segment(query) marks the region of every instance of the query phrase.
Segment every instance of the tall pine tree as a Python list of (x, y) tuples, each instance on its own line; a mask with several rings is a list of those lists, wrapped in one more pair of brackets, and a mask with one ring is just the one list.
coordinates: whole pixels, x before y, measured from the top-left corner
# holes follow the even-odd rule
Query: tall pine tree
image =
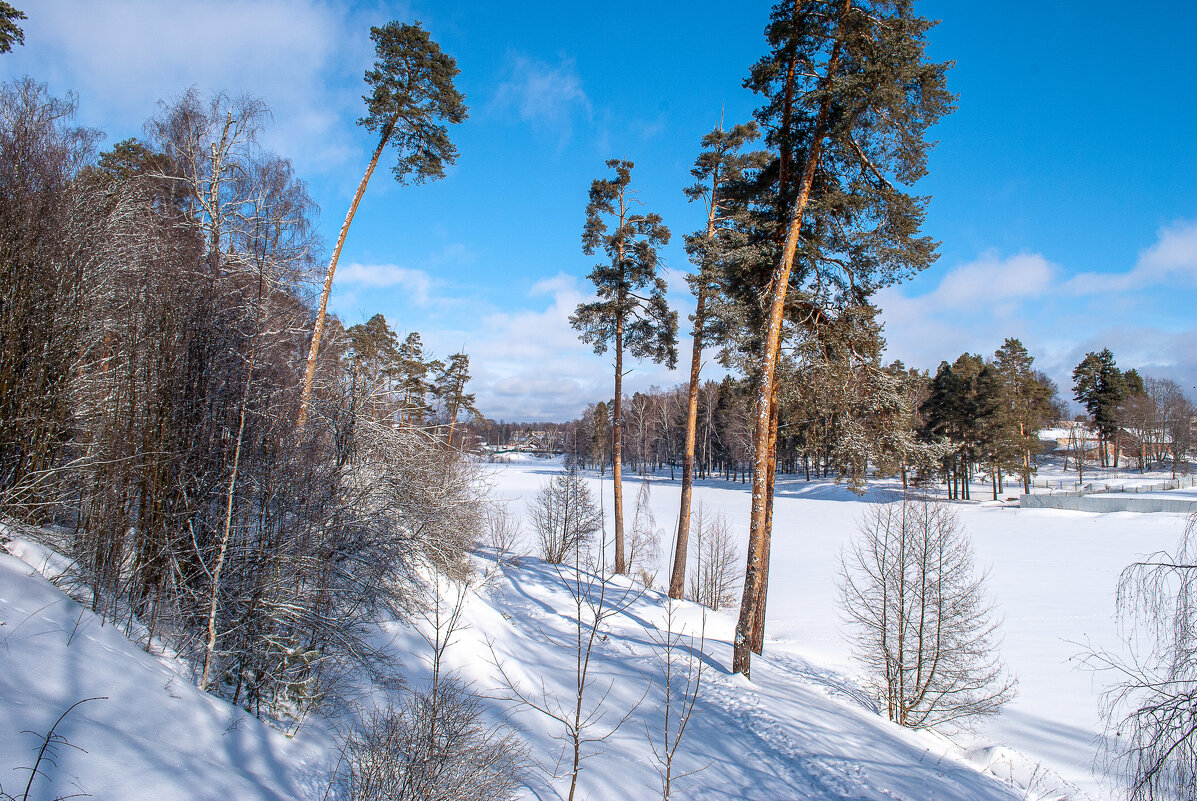
[(874, 289), (930, 264), (935, 257), (935, 243), (918, 235), (927, 199), (905, 194), (896, 184), (911, 184), (924, 174), (930, 144), (925, 138), (928, 127), (952, 109), (953, 96), (945, 89), (946, 64), (928, 62), (924, 54), (925, 35), (934, 23), (916, 15), (910, 0), (785, 0), (775, 6), (766, 33), (771, 50), (753, 68), (746, 85), (766, 98), (756, 117), (767, 132), (766, 141), (777, 155), (772, 191), (776, 213), (776, 256), (760, 286), (761, 340), (757, 356), (752, 508), (743, 597), (734, 645), (733, 670), (749, 675), (752, 637), (764, 608), (759, 604), (766, 578), (771, 462), (776, 440), (775, 375), (792, 284), (813, 302), (861, 299)]
[(622, 382), (625, 351), (633, 357), (666, 364), (673, 370), (677, 359), (677, 313), (669, 309), (665, 300), (666, 284), (657, 273), (659, 247), (668, 243), (671, 234), (657, 214), (634, 211), (639, 204), (629, 183), (633, 162), (609, 159), (605, 164), (616, 172), (613, 178), (592, 181), (582, 239), (584, 253), (591, 255), (601, 251), (607, 258), (588, 275), (596, 288), (598, 301), (580, 304), (569, 320), (584, 342), (591, 344), (599, 355), (611, 347), (614, 353), (614, 393), (612, 414), (615, 551), (615, 573), (625, 573), (627, 568), (624, 537), (622, 491)]
[(373, 172), (384, 149), (392, 143), (400, 154), (392, 173), (399, 184), (438, 180), (444, 176), (444, 166), (456, 162), (457, 150), (449, 138), (445, 124), (462, 123), (468, 115), (464, 97), (455, 87), (453, 81), (459, 73), (455, 59), (445, 54), (418, 22), (410, 25), (392, 21), (381, 27), (370, 28), (377, 56), (373, 69), (366, 72), (365, 79), (372, 91), (366, 99), (368, 115), (357, 122), (380, 137), (341, 227), (328, 267), (314, 325), (306, 366), (297, 424), (301, 431), (305, 424), (327, 304), (336, 267), (351, 223)]
[(712, 334), (708, 306), (720, 285), (720, 266), (724, 251), (729, 247), (726, 226), (737, 207), (727, 201), (728, 187), (744, 183), (747, 173), (763, 165), (764, 153), (742, 153), (744, 146), (759, 137), (759, 130), (755, 123), (737, 125), (726, 131), (720, 126), (703, 137), (701, 151), (690, 173), (697, 182), (685, 190), (690, 201), (703, 200), (707, 208), (707, 221), (704, 231), (686, 236), (686, 249), (698, 270), (687, 278), (697, 302), (693, 317), (691, 365), (688, 389), (684, 438), (681, 494), (676, 542), (669, 588), (670, 598), (682, 599), (685, 584), (698, 410), (701, 360), (705, 342)]

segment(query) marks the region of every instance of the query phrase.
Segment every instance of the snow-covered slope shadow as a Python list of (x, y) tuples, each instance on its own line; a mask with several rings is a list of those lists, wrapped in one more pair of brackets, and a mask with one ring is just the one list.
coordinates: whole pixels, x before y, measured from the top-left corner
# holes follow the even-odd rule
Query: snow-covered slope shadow
[(5, 792), (21, 794), (40, 741), (62, 712), (82, 698), (105, 697), (76, 707), (56, 729), (73, 747), (60, 746), (55, 765), (44, 764), (29, 799), (48, 799), (83, 792), (94, 798), (157, 801), (192, 799), (288, 799), (318, 797), (323, 790), (327, 737), (289, 739), (234, 706), (198, 690), (178, 662), (149, 654), (57, 589), (25, 562), (0, 552), (0, 782)]
[[(1023, 796), (947, 753), (950, 749), (940, 738), (901, 729), (879, 716), (873, 703), (848, 679), (811, 665), (781, 643), (768, 642), (765, 656), (755, 659), (752, 682), (730, 673), (732, 617), (723, 613), (707, 615), (704, 687), (673, 772), (699, 771), (676, 786), (680, 798), (835, 801), (884, 799), (914, 801), (1003, 801)], [(490, 698), (494, 713), (509, 712), (541, 764), (553, 769), (562, 750), (559, 725), (529, 707), (512, 709), (498, 698), (505, 694), (495, 661), (527, 695), (573, 704), (576, 682), (574, 602), (563, 581), (571, 575), (535, 559), (497, 571), (489, 561), (490, 581), (471, 599), (465, 617), (470, 623), (446, 654), (447, 661)], [(583, 761), (579, 787), (585, 799), (637, 799), (658, 796), (659, 785), (645, 731), (659, 731), (663, 696), (658, 643), (665, 627), (665, 599), (660, 592), (633, 593), (634, 599), (602, 628), (592, 658), (592, 682), (583, 706), (599, 708), (602, 719), (591, 733), (601, 734), (634, 708), (626, 722), (606, 741), (589, 747), (597, 753)], [(676, 607), (674, 627), (696, 634), (702, 627), (701, 608), (684, 602)], [(569, 785), (567, 779), (549, 777), (529, 791), (528, 798), (553, 799)], [(617, 603), (631, 586), (618, 578), (607, 584), (607, 599)]]

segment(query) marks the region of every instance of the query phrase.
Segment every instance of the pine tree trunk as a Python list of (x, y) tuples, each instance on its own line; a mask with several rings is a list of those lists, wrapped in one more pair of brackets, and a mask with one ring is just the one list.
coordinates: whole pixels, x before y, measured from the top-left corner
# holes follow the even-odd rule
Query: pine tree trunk
[(762, 548), (760, 573), (761, 579), (754, 619), (751, 646), (752, 651), (759, 655), (763, 653), (764, 632), (770, 563), (775, 486), (777, 467), (777, 444), (779, 420), (779, 406), (777, 398), (779, 380), (775, 373), (770, 424), (770, 455), (768, 466), (765, 534)]
[(305, 426), (309, 408), (317, 356), (325, 318), (327, 305), (337, 264), (351, 223), (368, 183), (398, 119), (396, 114), (385, 127), (366, 171), (354, 196), (342, 226), (329, 263), (319, 304), (306, 363), (300, 403), (296, 421), (298, 433), (302, 433)]
[(623, 517), (622, 476), (622, 397), (623, 319), (617, 321), (615, 344), (615, 378), (612, 422), (613, 442), (613, 474), (615, 553), (615, 573), (622, 574), (626, 572), (626, 568)]
[(678, 529), (672, 570), (668, 594), (670, 598), (681, 599), (683, 595), (687, 558), (690, 516), (695, 454), (698, 400), (702, 345), (702, 331), (706, 295), (705, 288), (700, 288), (697, 299), (688, 397)]
[[(767, 515), (767, 492), (771, 413), (774, 375), (780, 351), (785, 302), (801, 226), (821, 154), (830, 108), (830, 95), (824, 99), (816, 119), (812, 136), (813, 142), (807, 154), (798, 194), (795, 200), (779, 264), (772, 275), (769, 311), (761, 361), (761, 374), (755, 406), (755, 421), (752, 500), (749, 537), (741, 609), (734, 640), (732, 670), (750, 677), (751, 661), (751, 640), (757, 609), (757, 597), (761, 589), (761, 564), (766, 535)], [(824, 85), (838, 68), (840, 44), (837, 39), (830, 59)]]

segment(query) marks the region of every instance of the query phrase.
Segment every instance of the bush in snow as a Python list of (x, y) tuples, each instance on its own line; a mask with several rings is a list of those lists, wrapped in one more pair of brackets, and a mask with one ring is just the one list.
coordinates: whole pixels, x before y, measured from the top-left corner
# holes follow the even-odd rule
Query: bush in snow
[(996, 714), (1014, 695), (1016, 682), (1008, 676), (997, 654), (997, 623), (984, 588), (984, 577), (975, 572), (971, 547), (955, 514), (944, 504), (923, 498), (907, 498), (898, 503), (870, 506), (859, 523), (860, 536), (841, 557), (841, 589), (843, 610), (857, 633), (856, 650), (890, 719), (910, 728), (924, 728)]
[(513, 798), (526, 773), (526, 755), (521, 741), (507, 728), (486, 723), (479, 699), (456, 681), (444, 679), (425, 690), (409, 694), (398, 704), (370, 712), (355, 731), (351, 732), (342, 748), (342, 769), (338, 780), (344, 797), (352, 801), (501, 801)]

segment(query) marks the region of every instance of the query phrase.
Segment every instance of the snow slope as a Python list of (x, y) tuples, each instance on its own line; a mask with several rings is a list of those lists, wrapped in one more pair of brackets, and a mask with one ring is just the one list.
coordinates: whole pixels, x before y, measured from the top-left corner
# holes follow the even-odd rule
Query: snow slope
[[(273, 799), (322, 797), (331, 744), (327, 726), (309, 725), (293, 741), (221, 701), (199, 692), (177, 662), (147, 653), (66, 597), (22, 560), (0, 554), (0, 767), (6, 791), (22, 788), (38, 739), (21, 731), (45, 732), (64, 708), (83, 697), (108, 696), (75, 708), (58, 732), (87, 753), (64, 748), (30, 797), (48, 799), (70, 792), (86, 792), (98, 799)], [(756, 666), (753, 684), (729, 673), (731, 616), (709, 615), (702, 655), (706, 672), (701, 700), (675, 766), (675, 774), (698, 772), (675, 783), (675, 798), (951, 801), (1005, 801), (1019, 796), (961, 761), (950, 746), (932, 736), (904, 731), (885, 722), (848, 679), (811, 663), (786, 645), (776, 645)], [(495, 665), (500, 663), (523, 689), (569, 701), (574, 688), (571, 599), (557, 570), (533, 558), (498, 570), (492, 560), (479, 557), (481, 584), (466, 597), (465, 628), (457, 633), (445, 654), (448, 667), (487, 696), (488, 713), (497, 721), (509, 715), (546, 771), (531, 776), (522, 798), (560, 798), (567, 782), (550, 775), (561, 752), (558, 727), (533, 710), (507, 704)], [(667, 608), (660, 593), (635, 594), (604, 630), (593, 656), (593, 683), (585, 705), (600, 709), (599, 733), (626, 715), (626, 722), (605, 742), (592, 745), (580, 776), (581, 798), (640, 799), (658, 795), (658, 777), (650, 761), (645, 732), (660, 728), (662, 689), (658, 648)], [(379, 634), (406, 664), (410, 682), (420, 683), (429, 646), (409, 627), (388, 623)], [(693, 604), (679, 604), (674, 626), (695, 633), (703, 628), (703, 613)], [(45, 553), (19, 540), (13, 548), (30, 562), (41, 563)], [(611, 597), (622, 597), (630, 583), (610, 584)]]
[[(902, 730), (884, 719), (861, 689), (842, 633), (834, 580), (838, 551), (851, 536), (863, 504), (894, 499), (896, 488), (875, 486), (863, 499), (832, 483), (783, 478), (778, 489), (766, 655), (755, 660), (752, 683), (729, 673), (734, 610), (706, 616), (705, 677), (699, 708), (680, 751), (675, 773), (698, 772), (675, 785), (676, 797), (694, 799), (906, 799), (907, 801), (1094, 799), (1111, 797), (1092, 765), (1101, 728), (1097, 703), (1104, 678), (1078, 669), (1075, 658), (1084, 644), (1116, 646), (1112, 598), (1117, 573), (1138, 554), (1175, 546), (1185, 522), (1182, 515), (1097, 514), (1019, 509), (989, 503), (958, 504), (1005, 621), (1003, 656), (1021, 680), (1021, 697), (974, 736), (955, 740)], [(38, 738), (71, 703), (96, 695), (68, 716), (58, 732), (88, 753), (62, 748), (56, 766), (36, 783), (32, 799), (85, 791), (97, 799), (321, 798), (329, 766), (336, 761), (329, 723), (310, 721), (293, 740), (195, 688), (193, 675), (169, 655), (149, 654), (61, 593), (31, 567), (44, 565), (48, 555), (31, 544), (15, 541), (9, 547), (22, 558), (0, 554), (0, 781), (7, 792), (23, 789)], [(512, 708), (495, 666), (497, 661), (527, 694), (566, 700), (573, 696), (572, 602), (559, 574), (534, 558), (500, 569), (485, 552), (477, 558), (480, 585), (467, 596), (463, 628), (446, 653), (446, 665), (486, 695), (487, 712), (494, 721), (509, 717), (551, 774), (561, 753), (558, 725), (528, 707)], [(645, 592), (610, 620), (594, 656), (594, 683), (588, 703), (601, 701), (598, 734), (626, 715), (628, 720), (584, 761), (579, 784), (582, 798), (641, 799), (658, 794), (645, 733), (660, 728), (661, 690), (658, 640), (664, 627), (665, 601), (659, 592)], [(560, 469), (560, 462), (520, 461), (489, 472), (495, 495), (510, 500), (510, 510), (523, 512), (540, 485)], [(702, 481), (696, 495), (709, 512), (724, 512), (742, 539), (747, 515), (748, 487), (735, 482)], [(417, 633), (398, 623), (383, 624), (378, 636), (403, 661), (410, 682), (423, 680), (428, 646)], [(659, 527), (672, 531), (679, 485), (664, 478), (652, 481), (651, 504)], [(530, 778), (522, 797), (559, 799), (568, 783), (543, 772)], [(702, 627), (702, 612), (692, 604), (680, 604), (676, 620), (692, 634)], [(610, 478), (590, 477), (610, 511)], [(624, 494), (633, 504), (640, 480), (631, 478)]]
[[(977, 501), (954, 505), (971, 537), (979, 564), (989, 572), (989, 590), (1004, 621), (1002, 656), (1020, 681), (1019, 696), (999, 717), (985, 723), (977, 734), (956, 737), (977, 767), (1019, 782), (1030, 798), (1108, 799), (1114, 793), (1095, 763), (1103, 730), (1099, 697), (1109, 677), (1083, 669), (1078, 658), (1087, 645), (1119, 651), (1113, 593), (1119, 572), (1137, 556), (1175, 547), (1185, 527), (1184, 514), (1093, 514), (1055, 510), (1025, 510), (999, 503)], [(835, 483), (782, 476), (777, 489), (767, 629), (766, 670), (778, 669), (772, 658), (821, 666), (818, 671), (857, 676), (837, 604), (835, 580), (839, 551), (854, 535), (863, 504), (895, 500), (900, 488), (881, 482), (861, 499)], [(723, 512), (744, 545), (750, 488), (737, 482), (710, 480), (696, 484), (695, 503), (702, 502), (708, 512)], [(538, 464), (514, 464), (494, 470), (495, 494), (511, 501), (510, 508), (518, 513), (560, 465), (543, 461)], [(667, 475), (652, 478), (651, 507), (663, 532), (661, 576), (665, 575), (680, 489)], [(624, 502), (634, 509), (640, 478), (627, 477)], [(602, 487), (609, 516), (612, 480), (592, 475), (591, 488)], [(989, 487), (975, 486), (973, 498), (989, 498)]]
[[(700, 799), (881, 799), (982, 801), (1015, 798), (1009, 788), (979, 773), (950, 754), (944, 743), (932, 736), (905, 731), (885, 721), (849, 680), (807, 661), (790, 647), (777, 646), (755, 663), (752, 683), (730, 673), (732, 616), (713, 613), (706, 621), (705, 672), (700, 704), (684, 740), (675, 773), (698, 772), (678, 785), (678, 797)], [(556, 569), (535, 559), (524, 559), (518, 567), (505, 567), (502, 576), (475, 598), (467, 616), (472, 626), (449, 651), (448, 658), (467, 672), (477, 687), (496, 686), (493, 660), (503, 664), (526, 693), (572, 700), (576, 666), (570, 598)], [(596, 677), (590, 693), (593, 700), (603, 697), (604, 718), (596, 729), (600, 734), (630, 711), (627, 721), (601, 747), (604, 753), (584, 761), (580, 782), (581, 798), (626, 799), (651, 798), (659, 783), (645, 741), (645, 732), (661, 727), (663, 693), (657, 645), (666, 627), (665, 598), (657, 591), (641, 595), (611, 621), (596, 649)], [(513, 715), (538, 755), (553, 757), (562, 745), (551, 738), (555, 729), (541, 714), (524, 707)], [(703, 629), (700, 607), (681, 603), (673, 626), (694, 633)], [(607, 595), (618, 598), (629, 583), (613, 584)], [(542, 788), (536, 798), (556, 797)]]
[(19, 539), (7, 546), (29, 562), (0, 552), (0, 787), (20, 798), (42, 737), (70, 705), (85, 698), (103, 697), (76, 707), (56, 729), (74, 747), (60, 746), (55, 765), (44, 764), (28, 798), (40, 800), (83, 792), (96, 799), (144, 801), (319, 798), (327, 744), (318, 737), (291, 740), (231, 705), (200, 691), (176, 660), (151, 655), (58, 590), (29, 565), (45, 565), (45, 553)]

